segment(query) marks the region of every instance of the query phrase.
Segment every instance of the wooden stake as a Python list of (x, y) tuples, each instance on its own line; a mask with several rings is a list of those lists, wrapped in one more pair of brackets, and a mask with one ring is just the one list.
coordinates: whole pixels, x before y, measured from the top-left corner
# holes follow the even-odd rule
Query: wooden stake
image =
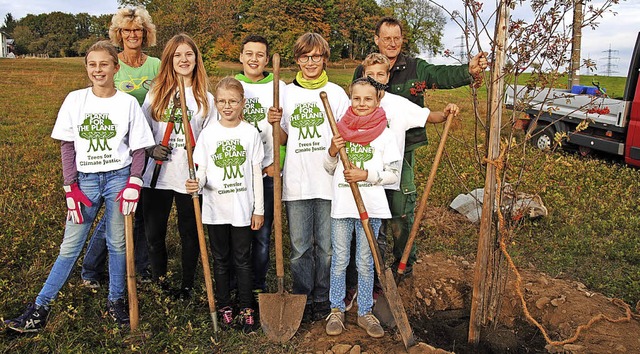
[(484, 324), (487, 302), (490, 297), (488, 293), (491, 273), (489, 271), (490, 257), (495, 244), (492, 240), (492, 230), (496, 190), (496, 166), (492, 162), (499, 156), (500, 140), (500, 132), (502, 109), (503, 79), (503, 69), (506, 55), (505, 50), (507, 34), (507, 28), (509, 13), (509, 7), (506, 0), (500, 0), (494, 38), (495, 46), (491, 72), (491, 82), (489, 96), (490, 128), (488, 144), (485, 185), (477, 254), (475, 267), (468, 340), (472, 344), (478, 344), (480, 337), (480, 327)]

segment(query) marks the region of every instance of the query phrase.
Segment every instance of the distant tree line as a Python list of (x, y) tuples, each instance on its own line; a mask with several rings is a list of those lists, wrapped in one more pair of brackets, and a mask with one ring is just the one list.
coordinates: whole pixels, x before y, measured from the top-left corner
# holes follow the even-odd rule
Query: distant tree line
[[(346, 59), (359, 59), (376, 50), (373, 37), (376, 22), (384, 15), (393, 15), (404, 22), (405, 50), (411, 54), (423, 52), (436, 53), (442, 49), (441, 38), (446, 20), (441, 10), (432, 5), (426, 0), (384, 0), (379, 3), (373, 0), (119, 0), (121, 6), (145, 6), (152, 16), (158, 31), (158, 47), (152, 48), (150, 54), (159, 56), (163, 45), (174, 34), (185, 32), (194, 37), (208, 60), (235, 60), (239, 54), (239, 44), (243, 37), (250, 33), (262, 34), (270, 41), (273, 52), (279, 52), (285, 62), (292, 62), (292, 46), (298, 36), (308, 31), (318, 32), (327, 39), (331, 47), (331, 60)], [(108, 30), (112, 14), (95, 16), (84, 13), (74, 15), (60, 12), (53, 12), (47, 14), (29, 15), (17, 20), (10, 14), (6, 14), (4, 24), (0, 29), (15, 39), (15, 54), (47, 54), (52, 57), (81, 56), (91, 44), (100, 39), (108, 38)]]

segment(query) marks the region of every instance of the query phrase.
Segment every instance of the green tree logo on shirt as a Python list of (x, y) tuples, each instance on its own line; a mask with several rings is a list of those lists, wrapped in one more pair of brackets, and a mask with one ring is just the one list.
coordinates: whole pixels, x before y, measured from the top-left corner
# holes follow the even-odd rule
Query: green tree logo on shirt
[(82, 124), (78, 126), (79, 136), (83, 139), (89, 140), (90, 144), (89, 148), (86, 152), (97, 151), (113, 150), (108, 144), (108, 140), (116, 136), (116, 127), (108, 117), (108, 114), (104, 113), (87, 113)]
[(223, 168), (224, 172), (223, 180), (234, 178), (240, 178), (244, 177), (241, 170), (241, 165), (243, 165), (246, 160), (246, 151), (240, 143), (240, 139), (232, 139), (218, 142), (218, 145), (214, 155), (212, 157), (216, 167)]
[(346, 150), (349, 160), (355, 164), (359, 169), (364, 169), (364, 163), (372, 159), (375, 149), (368, 144), (364, 146), (356, 143), (349, 142), (347, 141), (345, 146)]
[(258, 126), (258, 123), (266, 118), (265, 110), (263, 106), (259, 102), (257, 96), (252, 98), (247, 98), (246, 101), (243, 112), (244, 119), (248, 122), (252, 124), (256, 127), (260, 133), (262, 132)]
[(298, 140), (317, 138), (321, 137), (317, 129), (317, 127), (323, 124), (325, 118), (324, 115), (314, 102), (295, 105), (296, 107), (290, 119), (292, 126), (299, 129), (299, 133)]
[[(180, 107), (176, 109), (174, 116), (174, 124), (173, 133), (177, 135), (184, 134), (183, 122), (182, 121), (183, 113), (182, 115), (182, 110)], [(174, 104), (170, 104), (165, 110), (163, 120), (165, 122), (169, 122), (171, 116), (171, 112)], [(192, 121), (193, 115), (193, 111), (188, 109), (187, 114), (190, 122)]]

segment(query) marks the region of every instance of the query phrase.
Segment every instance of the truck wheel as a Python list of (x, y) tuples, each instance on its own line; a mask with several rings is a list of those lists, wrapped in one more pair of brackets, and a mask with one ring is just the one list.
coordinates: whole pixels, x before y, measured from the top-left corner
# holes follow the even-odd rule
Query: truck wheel
[(549, 126), (550, 127), (537, 127), (533, 133), (530, 141), (532, 145), (543, 151), (547, 151), (551, 149), (554, 143), (554, 131), (553, 127)]

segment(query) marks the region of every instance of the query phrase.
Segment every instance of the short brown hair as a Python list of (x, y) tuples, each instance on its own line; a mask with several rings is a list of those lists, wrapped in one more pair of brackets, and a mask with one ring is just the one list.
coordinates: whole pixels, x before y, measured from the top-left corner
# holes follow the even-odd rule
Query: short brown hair
[(377, 23), (375, 29), (375, 35), (379, 37), (380, 29), (382, 25), (393, 26), (398, 26), (400, 29), (401, 35), (403, 31), (402, 26), (402, 25), (400, 21), (393, 17), (387, 16), (385, 16), (380, 19)]
[(317, 33), (307, 32), (299, 37), (296, 41), (293, 48), (294, 59), (298, 58), (304, 54), (313, 51), (314, 49), (318, 49), (322, 52), (322, 56), (328, 59), (330, 55), (330, 48), (328, 43), (321, 35)]
[(390, 69), (390, 65), (391, 66), (389, 59), (384, 55), (379, 53), (371, 53), (365, 58), (361, 64), (363, 68), (363, 75), (367, 67), (374, 65), (381, 64), (386, 65), (387, 69), (387, 73)]
[(121, 8), (113, 15), (110, 28), (109, 29), (109, 37), (113, 45), (123, 48), (123, 38), (121, 32), (122, 28), (132, 22), (143, 28), (144, 32), (142, 46), (144, 47), (156, 45), (156, 28), (148, 11), (143, 6), (139, 6), (134, 8)]

